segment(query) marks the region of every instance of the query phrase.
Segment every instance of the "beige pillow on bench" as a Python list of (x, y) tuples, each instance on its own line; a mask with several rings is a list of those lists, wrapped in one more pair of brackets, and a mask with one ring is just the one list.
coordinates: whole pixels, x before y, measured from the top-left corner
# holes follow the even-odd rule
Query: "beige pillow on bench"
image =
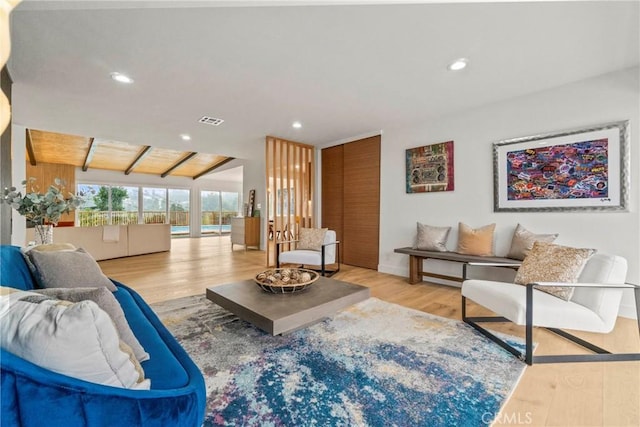
[(474, 229), (461, 222), (459, 224), (459, 231), (457, 253), (466, 255), (485, 256), (494, 256), (493, 245), (493, 239), (495, 227), (495, 223), (484, 226), (477, 229)]

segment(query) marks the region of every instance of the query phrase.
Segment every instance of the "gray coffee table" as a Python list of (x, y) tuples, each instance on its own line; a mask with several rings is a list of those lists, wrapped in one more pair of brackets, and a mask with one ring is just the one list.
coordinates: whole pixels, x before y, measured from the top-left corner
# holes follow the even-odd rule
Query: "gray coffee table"
[(248, 280), (207, 288), (206, 295), (208, 299), (235, 314), (240, 318), (273, 335), (285, 334), (307, 326), (334, 314), (340, 310), (370, 297), (370, 291), (367, 287), (323, 277), (321, 277), (313, 285), (303, 291), (289, 294), (279, 294), (269, 293), (263, 290), (252, 280)]

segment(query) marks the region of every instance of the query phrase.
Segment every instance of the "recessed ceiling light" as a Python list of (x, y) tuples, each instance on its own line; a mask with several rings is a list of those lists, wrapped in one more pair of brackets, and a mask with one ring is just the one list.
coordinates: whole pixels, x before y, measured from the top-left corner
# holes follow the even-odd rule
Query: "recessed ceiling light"
[(191, 140), (191, 139), (190, 135), (186, 134), (181, 134), (180, 137), (182, 140), (187, 141)]
[(118, 82), (122, 83), (126, 83), (128, 84), (133, 83), (134, 80), (128, 76), (118, 72), (113, 72), (110, 74), (112, 79)]
[(468, 62), (469, 61), (465, 58), (459, 58), (454, 61), (448, 65), (448, 70), (451, 71), (459, 71), (463, 69), (467, 66)]
[(293, 121), (292, 127), (298, 129), (302, 127), (302, 125), (299, 121), (295, 121), (294, 123)]

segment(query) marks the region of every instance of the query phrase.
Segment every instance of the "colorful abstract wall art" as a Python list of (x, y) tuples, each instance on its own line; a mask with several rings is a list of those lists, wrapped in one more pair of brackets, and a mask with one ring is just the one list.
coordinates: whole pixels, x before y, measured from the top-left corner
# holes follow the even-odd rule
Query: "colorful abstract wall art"
[(453, 141), (446, 142), (408, 149), (406, 151), (406, 193), (413, 193), (432, 192), (441, 191), (454, 191), (454, 156)]
[(507, 152), (507, 200), (569, 199), (574, 198), (599, 198), (608, 197), (608, 138), (598, 140), (581, 142), (570, 144), (520, 150)]
[(601, 210), (625, 210), (628, 200), (629, 175), (628, 136), (628, 120), (576, 130), (505, 140), (493, 144), (494, 158), (494, 211), (578, 210), (582, 209)]

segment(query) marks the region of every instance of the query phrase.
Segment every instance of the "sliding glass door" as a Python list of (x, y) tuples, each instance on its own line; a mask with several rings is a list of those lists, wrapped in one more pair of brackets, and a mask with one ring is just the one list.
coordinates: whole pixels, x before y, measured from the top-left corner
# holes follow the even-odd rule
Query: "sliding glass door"
[(188, 235), (190, 230), (189, 226), (190, 216), (190, 191), (187, 189), (168, 189), (169, 213), (169, 222), (171, 225), (172, 234), (177, 235)]
[(219, 235), (229, 233), (231, 226), (231, 218), (239, 215), (239, 193), (235, 192), (205, 191), (201, 191), (201, 206), (202, 210), (201, 225), (201, 234), (215, 234)]
[(219, 214), (220, 210), (220, 191), (201, 191), (201, 234), (212, 234), (218, 232), (219, 235), (219, 228), (220, 218)]
[[(87, 195), (83, 204), (77, 211), (78, 225), (86, 227), (113, 224), (145, 224), (170, 223), (172, 235), (187, 236), (191, 234), (191, 193), (190, 189), (152, 187), (141, 187), (78, 183), (77, 192)], [(210, 235), (221, 235), (230, 233), (231, 218), (239, 215), (240, 193), (210, 190), (200, 192), (200, 224), (201, 234)], [(196, 210), (196, 220), (199, 215)]]

